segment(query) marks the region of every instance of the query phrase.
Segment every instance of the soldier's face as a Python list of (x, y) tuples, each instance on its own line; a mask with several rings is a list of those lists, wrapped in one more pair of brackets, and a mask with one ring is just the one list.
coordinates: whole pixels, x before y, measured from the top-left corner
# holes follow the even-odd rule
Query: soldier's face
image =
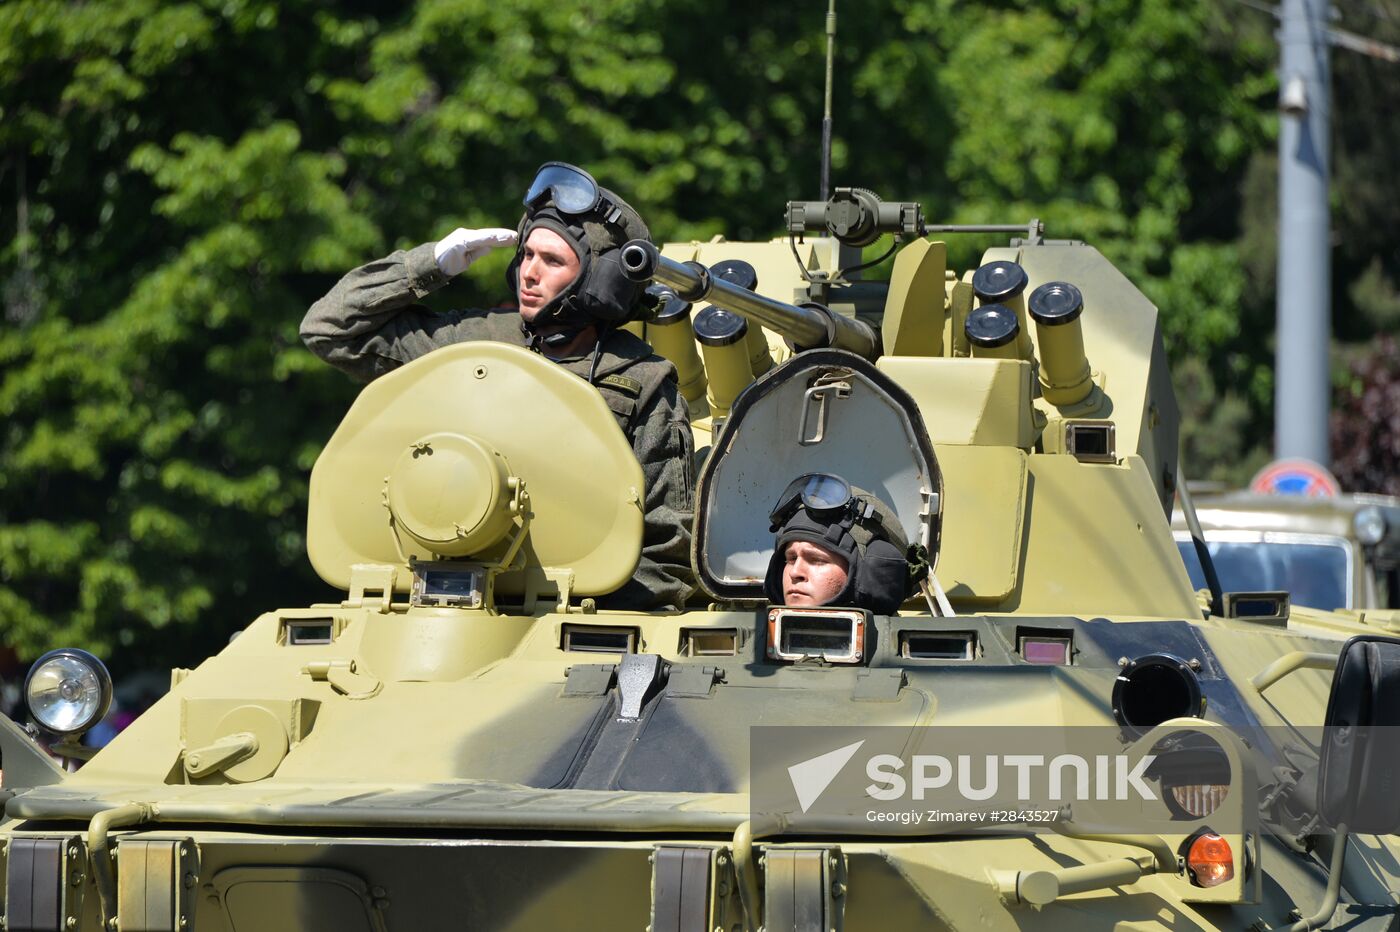
[(787, 546), (782, 580), (784, 603), (790, 606), (817, 606), (826, 604), (844, 589), (848, 576), (848, 563), (844, 557), (816, 544), (796, 540)]
[(543, 228), (536, 228), (528, 236), (522, 251), (522, 258), (518, 273), (518, 299), (521, 316), (527, 321), (532, 321), (539, 310), (571, 284), (580, 272), (580, 261), (570, 244), (559, 233)]

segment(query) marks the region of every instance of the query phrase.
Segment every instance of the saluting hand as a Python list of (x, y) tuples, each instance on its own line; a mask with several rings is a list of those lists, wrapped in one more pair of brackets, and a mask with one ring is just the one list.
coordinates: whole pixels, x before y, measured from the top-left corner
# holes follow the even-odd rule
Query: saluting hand
[(514, 245), (517, 239), (515, 230), (503, 228), (488, 228), (476, 230), (458, 228), (437, 243), (434, 250), (434, 255), (440, 269), (449, 276), (455, 276), (465, 271), (472, 263), (492, 249)]

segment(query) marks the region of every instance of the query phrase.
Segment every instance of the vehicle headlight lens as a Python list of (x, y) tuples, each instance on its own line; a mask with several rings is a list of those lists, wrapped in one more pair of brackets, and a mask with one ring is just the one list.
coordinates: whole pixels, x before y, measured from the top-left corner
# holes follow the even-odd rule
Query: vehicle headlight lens
[(1387, 529), (1387, 523), (1384, 515), (1380, 509), (1374, 506), (1368, 506), (1356, 512), (1353, 518), (1354, 531), (1358, 540), (1365, 546), (1373, 546), (1379, 543), (1385, 536)]
[(41, 657), (31, 668), (25, 683), (25, 697), (30, 713), (40, 726), (49, 731), (61, 735), (77, 734), (86, 731), (102, 719), (109, 707), (112, 696), (112, 682), (108, 671), (99, 659), (84, 650), (66, 648), (49, 652)]
[(1212, 738), (1200, 732), (1179, 731), (1156, 743), (1153, 748), (1156, 758), (1147, 775), (1160, 778), (1164, 801), (1173, 819), (1184, 820), (1206, 818), (1218, 810), (1228, 796), (1232, 783), (1231, 765), (1221, 746)]
[(1170, 792), (1174, 802), (1188, 815), (1195, 818), (1204, 818), (1212, 814), (1223, 802), (1230, 788), (1228, 784), (1195, 784), (1170, 786)]

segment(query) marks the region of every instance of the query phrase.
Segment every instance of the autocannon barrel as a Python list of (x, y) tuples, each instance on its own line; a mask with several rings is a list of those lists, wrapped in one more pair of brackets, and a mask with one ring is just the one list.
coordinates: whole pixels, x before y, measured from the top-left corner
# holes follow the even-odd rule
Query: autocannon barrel
[(735, 313), (785, 336), (799, 349), (829, 347), (847, 350), (873, 361), (879, 354), (880, 347), (874, 331), (864, 322), (842, 316), (816, 304), (797, 306), (771, 299), (713, 277), (705, 266), (695, 262), (682, 263), (663, 257), (652, 243), (638, 239), (625, 244), (620, 255), (624, 273), (636, 283), (652, 280), (673, 288), (681, 298), (692, 302), (707, 301), (716, 306)]

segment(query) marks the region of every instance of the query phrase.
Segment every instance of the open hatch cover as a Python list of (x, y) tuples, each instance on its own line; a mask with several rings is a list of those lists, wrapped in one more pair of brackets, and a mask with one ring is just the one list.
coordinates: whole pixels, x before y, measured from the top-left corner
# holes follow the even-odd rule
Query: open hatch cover
[(761, 601), (763, 581), (772, 552), (774, 535), (769, 528), (768, 513), (791, 480), (807, 472), (835, 473), (856, 487), (876, 495), (894, 510), (909, 540), (927, 546), (932, 566), (936, 563), (941, 524), (942, 477), (916, 402), (901, 388), (860, 356), (833, 349), (803, 352), (754, 381), (738, 398), (699, 476), (693, 556), (701, 584), (714, 599)]

